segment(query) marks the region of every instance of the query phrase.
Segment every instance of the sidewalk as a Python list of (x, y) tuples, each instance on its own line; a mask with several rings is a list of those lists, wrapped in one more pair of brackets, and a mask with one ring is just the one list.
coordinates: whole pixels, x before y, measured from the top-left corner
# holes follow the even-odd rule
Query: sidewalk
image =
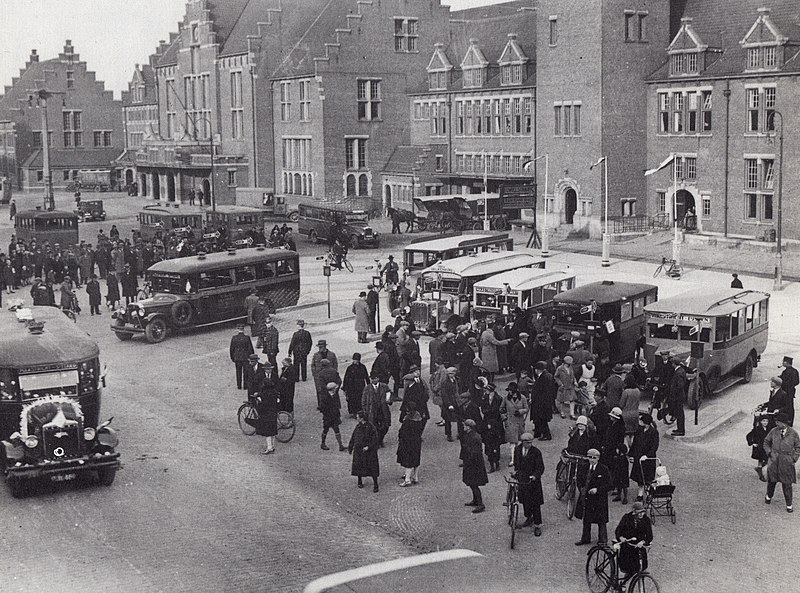
[[(775, 255), (754, 249), (749, 249), (743, 243), (733, 247), (683, 242), (681, 252), (682, 264), (686, 267), (702, 270), (725, 270), (742, 274), (770, 278), (774, 277)], [(660, 231), (624, 242), (612, 243), (610, 254), (612, 260), (650, 261), (656, 264), (660, 262), (662, 257), (672, 258), (672, 231)], [(602, 251), (602, 244), (600, 240), (580, 239), (570, 239), (549, 244), (551, 250), (600, 255)], [(783, 276), (785, 281), (800, 281), (800, 257), (797, 252), (783, 250)], [(523, 231), (514, 231), (513, 235), (517, 244), (526, 242), (529, 234)]]

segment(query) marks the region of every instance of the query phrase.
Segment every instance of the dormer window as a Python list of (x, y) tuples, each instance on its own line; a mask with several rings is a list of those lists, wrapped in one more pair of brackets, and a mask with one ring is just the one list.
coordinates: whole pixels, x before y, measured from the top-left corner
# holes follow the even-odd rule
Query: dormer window
[(463, 74), (463, 88), (481, 88), (486, 79), (485, 72), (488, 62), (479, 48), (475, 39), (470, 39), (470, 45), (464, 58), (461, 63), (461, 67)]
[(746, 51), (745, 71), (764, 70), (773, 70), (779, 67), (783, 59), (783, 48), (788, 39), (780, 32), (770, 16), (769, 8), (762, 8), (758, 9), (759, 16), (740, 44)]
[(447, 90), (450, 77), (450, 72), (453, 67), (443, 50), (443, 44), (437, 42), (434, 46), (434, 52), (426, 69), (429, 77), (429, 90)]
[(681, 53), (671, 55), (671, 74), (676, 75), (697, 74), (698, 72), (697, 61), (698, 53)]
[(509, 39), (498, 61), (501, 71), (501, 85), (505, 86), (516, 85), (521, 85), (526, 75), (526, 64), (528, 59), (517, 42), (517, 35), (512, 33), (508, 35)]
[(670, 58), (670, 76), (691, 76), (699, 74), (706, 66), (707, 52), (709, 48), (701, 39), (692, 26), (692, 19), (684, 16), (681, 20), (681, 27), (669, 46), (668, 51)]

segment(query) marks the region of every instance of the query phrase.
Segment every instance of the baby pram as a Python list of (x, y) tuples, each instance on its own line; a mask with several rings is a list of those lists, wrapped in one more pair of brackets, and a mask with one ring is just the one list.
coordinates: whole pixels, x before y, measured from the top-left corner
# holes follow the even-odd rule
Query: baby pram
[[(675, 484), (663, 485), (657, 485), (655, 480), (644, 487), (644, 498), (643, 503), (653, 525), (656, 517), (669, 517), (672, 524), (676, 524), (677, 516), (673, 504), (673, 496), (675, 489)], [(639, 464), (643, 474), (645, 464), (653, 464), (656, 468), (661, 465), (660, 458), (646, 458)]]

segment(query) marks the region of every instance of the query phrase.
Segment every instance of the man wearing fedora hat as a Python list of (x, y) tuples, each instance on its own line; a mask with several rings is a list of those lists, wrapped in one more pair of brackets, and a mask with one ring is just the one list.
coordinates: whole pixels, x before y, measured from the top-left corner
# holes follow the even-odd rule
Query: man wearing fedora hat
[(289, 343), (288, 352), (292, 357), (296, 375), (299, 380), (307, 381), (307, 357), (311, 350), (312, 346), (312, 340), (311, 335), (305, 328), (305, 322), (301, 318), (296, 321), (298, 328), (294, 333)]
[(235, 366), (237, 389), (242, 389), (244, 385), (245, 368), (247, 365), (248, 358), (254, 351), (250, 337), (244, 334), (245, 325), (241, 324), (237, 326), (237, 331), (231, 339), (229, 351), (230, 357)]
[(685, 436), (685, 416), (684, 405), (687, 399), (687, 393), (688, 383), (686, 369), (677, 356), (673, 356), (671, 362), (674, 369), (670, 383), (667, 398), (667, 403), (673, 415), (676, 419), (676, 429), (671, 432), (672, 436)]
[(244, 374), (244, 384), (247, 390), (249, 399), (256, 397), (261, 389), (262, 385), (266, 379), (266, 375), (263, 367), (260, 363), (258, 354), (254, 353), (248, 356), (248, 364)]
[(483, 454), (481, 437), (477, 430), (477, 425), (475, 421), (467, 418), (464, 422), (464, 433), (461, 439), (461, 449), (460, 458), (463, 464), (462, 477), (462, 482), (472, 490), (473, 499), (464, 506), (473, 507), (472, 513), (480, 513), (485, 510), (480, 487), (488, 483), (488, 479)]
[(319, 378), (319, 374), (322, 369), (322, 361), (325, 360), (329, 361), (330, 366), (333, 370), (338, 372), (338, 361), (335, 353), (327, 348), (327, 341), (321, 338), (317, 343), (318, 351), (313, 355), (311, 363), (311, 369), (312, 377), (315, 383), (315, 387), (318, 394), (324, 389), (327, 382), (322, 382)]
[(776, 426), (772, 429), (764, 440), (763, 447), (768, 458), (767, 469), (767, 489), (765, 499), (765, 503), (769, 505), (774, 494), (777, 483), (780, 482), (782, 486), (787, 512), (793, 512), (793, 485), (796, 481), (796, 470), (795, 465), (800, 457), (800, 437), (794, 429), (788, 426), (788, 415), (784, 413), (778, 413), (775, 418)]
[(646, 570), (648, 566), (648, 562), (646, 546), (650, 545), (653, 539), (652, 525), (647, 515), (645, 505), (638, 501), (633, 504), (631, 511), (623, 516), (615, 530), (615, 536), (617, 540), (624, 543), (620, 546), (618, 556), (618, 565), (621, 570), (629, 575)]
[(616, 363), (613, 368), (611, 373), (605, 381), (601, 389), (606, 393), (606, 400), (610, 408), (619, 407), (622, 394), (624, 387), (624, 366), (620, 363)]
[(791, 401), (791, 409), (789, 413), (789, 425), (792, 426), (794, 418), (794, 400), (796, 391), (796, 387), (800, 384), (800, 375), (798, 374), (798, 370), (793, 367), (793, 358), (785, 355), (782, 362), (783, 369), (780, 376), (782, 383), (782, 388)]
[(600, 453), (597, 449), (592, 448), (587, 451), (589, 462), (588, 466), (580, 465), (578, 471), (578, 481), (583, 501), (583, 525), (581, 538), (575, 545), (585, 545), (591, 543), (591, 524), (598, 524), (598, 543), (602, 544), (607, 542), (608, 505), (608, 492), (611, 487), (611, 477), (609, 469), (604, 465), (599, 463)]

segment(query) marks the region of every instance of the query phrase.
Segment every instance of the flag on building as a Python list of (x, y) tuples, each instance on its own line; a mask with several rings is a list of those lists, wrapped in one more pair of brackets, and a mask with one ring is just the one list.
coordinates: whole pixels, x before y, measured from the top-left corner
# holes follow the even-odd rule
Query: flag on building
[(535, 165), (535, 161), (532, 159), (527, 159), (522, 163), (522, 167), (524, 171), (530, 173), (533, 169)]
[(664, 169), (672, 163), (674, 159), (674, 154), (672, 154), (663, 161), (655, 168), (646, 170), (644, 174), (645, 176), (649, 176), (659, 171)]
[(594, 169), (596, 167), (602, 163), (606, 160), (606, 157), (604, 156), (602, 157), (601, 157), (594, 163), (590, 166), (590, 170)]

